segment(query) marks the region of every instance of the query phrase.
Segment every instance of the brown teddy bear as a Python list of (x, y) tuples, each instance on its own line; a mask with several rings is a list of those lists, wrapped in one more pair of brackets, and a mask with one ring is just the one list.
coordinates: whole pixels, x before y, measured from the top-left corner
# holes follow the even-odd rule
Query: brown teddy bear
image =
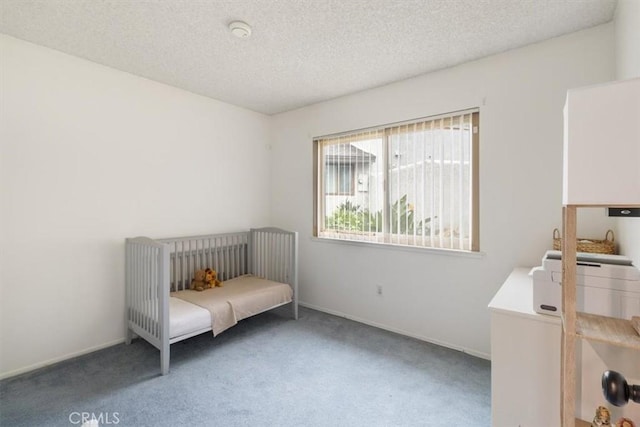
[(222, 282), (217, 279), (217, 274), (216, 270), (215, 270), (208, 268), (205, 271), (205, 277), (204, 281), (207, 285), (207, 287), (215, 288), (216, 286), (221, 287), (223, 286)]
[(205, 289), (209, 288), (210, 286), (205, 282), (206, 274), (205, 270), (196, 270), (194, 275), (194, 279), (191, 282), (190, 288), (191, 290), (202, 291)]

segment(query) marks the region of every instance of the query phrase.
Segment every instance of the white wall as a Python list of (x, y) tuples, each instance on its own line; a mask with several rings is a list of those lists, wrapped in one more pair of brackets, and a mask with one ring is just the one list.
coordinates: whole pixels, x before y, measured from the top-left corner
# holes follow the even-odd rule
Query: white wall
[(0, 294), (0, 378), (73, 355), (121, 341), (124, 336), (124, 237), (139, 235), (164, 237), (236, 230), (268, 224), (270, 173), (268, 145), (270, 121), (268, 117), (5, 36), (0, 36), (0, 55), (2, 62), (0, 144), (0, 249), (1, 253)]
[[(616, 65), (616, 79), (626, 79), (640, 76), (640, 0), (619, 0), (616, 10), (615, 19)], [(631, 257), (636, 265), (640, 266), (640, 218), (627, 218), (618, 220), (618, 233), (621, 253)]]
[[(563, 116), (562, 111), (567, 89), (614, 79), (614, 25), (609, 24), (386, 86), (274, 116), (272, 163), (272, 218), (277, 225), (300, 231), (300, 281), (302, 302), (307, 305), (486, 357), (490, 353), (488, 303), (514, 266), (536, 266), (551, 243), (553, 227), (561, 227), (561, 191)], [(431, 252), (322, 242), (312, 238), (312, 137), (462, 109), (481, 107), (480, 172), (480, 233), (482, 257), (440, 255)], [(600, 209), (580, 218), (581, 235), (585, 237), (603, 236), (607, 228), (613, 224)], [(377, 284), (383, 285), (383, 296), (376, 295)]]

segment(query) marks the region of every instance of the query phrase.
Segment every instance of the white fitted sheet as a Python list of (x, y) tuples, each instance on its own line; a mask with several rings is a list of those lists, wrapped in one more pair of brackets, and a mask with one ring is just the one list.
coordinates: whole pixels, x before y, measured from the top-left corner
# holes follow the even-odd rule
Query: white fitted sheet
[(208, 310), (178, 298), (170, 297), (169, 302), (170, 316), (169, 314), (170, 324), (170, 337), (173, 338), (211, 327), (211, 315)]

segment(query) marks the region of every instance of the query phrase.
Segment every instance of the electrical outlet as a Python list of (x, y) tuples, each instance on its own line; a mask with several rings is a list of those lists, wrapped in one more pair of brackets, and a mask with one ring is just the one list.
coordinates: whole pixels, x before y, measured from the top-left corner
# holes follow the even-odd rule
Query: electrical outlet
[(382, 290), (382, 285), (377, 285), (376, 287), (377, 293), (378, 295), (382, 295), (383, 289)]

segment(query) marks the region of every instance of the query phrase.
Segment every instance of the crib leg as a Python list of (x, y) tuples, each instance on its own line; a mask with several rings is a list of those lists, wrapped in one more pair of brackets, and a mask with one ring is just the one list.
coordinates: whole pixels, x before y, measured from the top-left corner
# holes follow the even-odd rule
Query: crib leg
[(163, 375), (167, 375), (169, 371), (170, 351), (169, 344), (167, 343), (162, 345), (161, 356), (161, 374)]
[(293, 302), (291, 303), (292, 307), (292, 315), (295, 320), (298, 320), (298, 306), (297, 302)]
[(132, 330), (129, 328), (127, 328), (126, 335), (125, 343), (128, 345), (131, 344), (134, 334)]

